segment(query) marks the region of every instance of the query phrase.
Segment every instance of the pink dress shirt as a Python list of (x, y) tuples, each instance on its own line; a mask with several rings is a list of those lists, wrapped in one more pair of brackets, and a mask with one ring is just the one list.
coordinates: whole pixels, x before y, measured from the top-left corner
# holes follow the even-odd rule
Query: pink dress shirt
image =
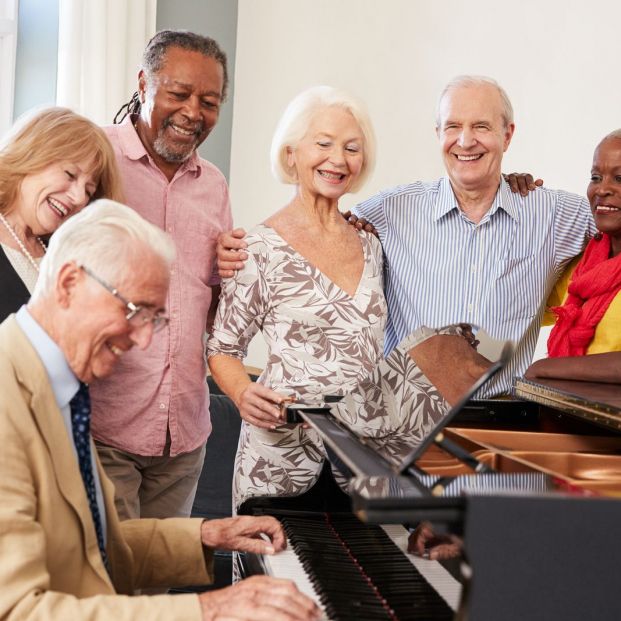
[(209, 414), (209, 395), (205, 380), (205, 333), (207, 316), (211, 301), (211, 287), (219, 283), (214, 259), (218, 234), (233, 227), (226, 179), (215, 166), (195, 154), (181, 166), (170, 183), (149, 157), (128, 116), (122, 124), (104, 128), (114, 148), (123, 179), (127, 204), (148, 220), (169, 233), (176, 243), (177, 256), (172, 268), (167, 310), (171, 320), (167, 328), (154, 335), (151, 345), (144, 351), (134, 349), (123, 355), (111, 377), (92, 383), (91, 390), (93, 415), (91, 432), (98, 441), (122, 450), (144, 456), (158, 456), (163, 454), (169, 426), (171, 439), (170, 456), (192, 451), (205, 443), (211, 430)]

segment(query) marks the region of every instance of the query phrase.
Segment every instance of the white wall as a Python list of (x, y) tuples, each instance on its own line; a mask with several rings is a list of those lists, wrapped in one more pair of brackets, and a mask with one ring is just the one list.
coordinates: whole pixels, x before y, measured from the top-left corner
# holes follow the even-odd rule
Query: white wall
[(208, 138), (199, 149), (201, 155), (216, 165), (228, 179), (230, 166), (231, 139), (234, 90), (235, 60), (237, 25), (237, 0), (157, 0), (157, 30), (168, 29), (186, 29), (214, 38), (226, 54), (229, 77), (228, 99), (222, 107), (217, 125)]
[[(308, 86), (323, 83), (344, 88), (365, 99), (374, 121), (379, 141), (378, 165), (373, 178), (358, 195), (342, 199), (344, 208), (382, 188), (418, 179), (432, 179), (443, 173), (434, 131), (435, 102), (441, 88), (452, 76), (463, 73), (487, 74), (498, 79), (508, 92), (516, 111), (516, 133), (503, 166), (504, 171), (528, 170), (544, 178), (547, 185), (584, 193), (587, 184), (593, 147), (606, 132), (621, 126), (621, 83), (616, 73), (621, 55), (621, 4), (614, 0), (560, 0), (509, 2), (498, 0), (239, 0), (231, 171), (231, 193), (236, 224), (248, 227), (262, 220), (285, 203), (291, 190), (271, 178), (268, 157), (271, 134), (284, 107), (293, 96)], [(255, 344), (247, 362), (261, 367), (264, 359), (264, 346)]]

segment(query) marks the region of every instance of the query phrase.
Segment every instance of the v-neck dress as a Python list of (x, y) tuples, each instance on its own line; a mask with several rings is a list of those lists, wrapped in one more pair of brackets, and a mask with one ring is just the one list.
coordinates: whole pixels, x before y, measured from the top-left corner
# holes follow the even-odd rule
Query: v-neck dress
[[(246, 236), (248, 258), (243, 269), (233, 278), (224, 280), (213, 332), (208, 341), (208, 356), (220, 354), (243, 359), (253, 336), (261, 329), (268, 347), (267, 365), (258, 381), (283, 394), (306, 400), (333, 394), (349, 394), (371, 376), (381, 360), (387, 309), (383, 291), (382, 252), (379, 240), (364, 231), (359, 233), (364, 259), (364, 267), (356, 293), (352, 296), (339, 287), (295, 250), (274, 229), (260, 224)], [(298, 425), (287, 425), (272, 431), (243, 423), (237, 457), (234, 488), (237, 505), (250, 496), (299, 494), (312, 486), (319, 474), (324, 455), (322, 444), (317, 434)], [(341, 410), (352, 428), (365, 427), (365, 422), (347, 408)]]

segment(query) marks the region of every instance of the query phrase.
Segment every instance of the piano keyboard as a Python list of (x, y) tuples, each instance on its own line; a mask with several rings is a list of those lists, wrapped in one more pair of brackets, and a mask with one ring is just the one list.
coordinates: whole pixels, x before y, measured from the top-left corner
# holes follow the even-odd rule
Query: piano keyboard
[(322, 608), (325, 620), (333, 621), (368, 620), (383, 620), (400, 621), (438, 619), (453, 619), (461, 593), (461, 585), (438, 562), (418, 558), (406, 553), (408, 532), (399, 525), (375, 526), (364, 525), (353, 516), (317, 514), (310, 517), (279, 516), (288, 535), (288, 550), (276, 555), (262, 557), (266, 572), (273, 576), (293, 579), (300, 590), (319, 603)]

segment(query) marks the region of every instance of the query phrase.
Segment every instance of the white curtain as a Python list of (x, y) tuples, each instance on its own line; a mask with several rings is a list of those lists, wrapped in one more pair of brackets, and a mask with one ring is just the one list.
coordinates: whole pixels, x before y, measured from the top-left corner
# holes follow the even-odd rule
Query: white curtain
[(127, 102), (137, 87), (137, 77), (143, 49), (156, 30), (156, 0), (60, 0), (57, 91), (57, 104), (68, 107), (102, 125), (111, 124), (115, 113), (123, 103)]
[(17, 50), (17, 0), (0, 0), (0, 86), (0, 131), (0, 137), (10, 127), (13, 120), (13, 103), (15, 80), (15, 58)]

